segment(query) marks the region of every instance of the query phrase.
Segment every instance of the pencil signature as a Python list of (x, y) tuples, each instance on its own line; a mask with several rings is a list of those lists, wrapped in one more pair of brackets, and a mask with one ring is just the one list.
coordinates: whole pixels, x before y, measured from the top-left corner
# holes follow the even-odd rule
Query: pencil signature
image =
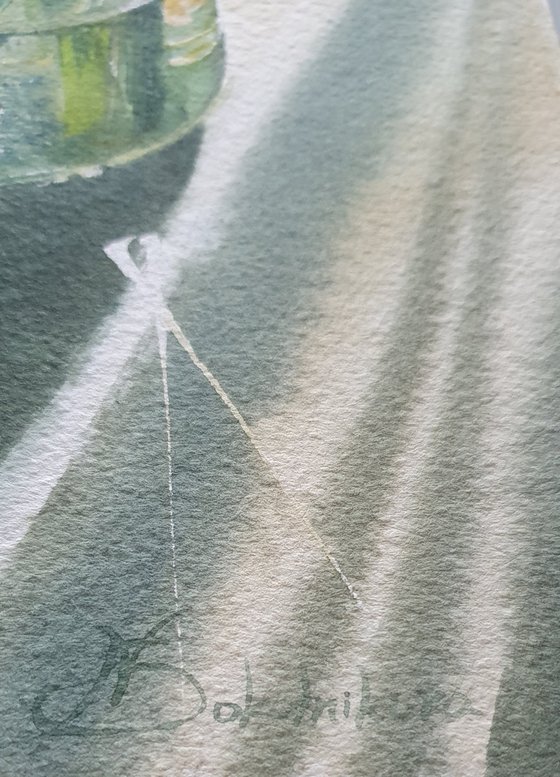
[[(90, 736), (106, 736), (161, 731), (173, 731), (204, 714), (209, 705), (206, 691), (193, 673), (163, 661), (145, 660), (147, 650), (170, 642), (162, 633), (178, 616), (174, 614), (160, 620), (141, 637), (125, 638), (112, 627), (101, 627), (107, 639), (100, 666), (92, 681), (70, 685), (48, 684), (34, 697), (30, 713), (35, 727), (42, 735), (79, 737)], [(323, 717), (334, 723), (350, 719), (359, 730), (366, 720), (375, 718), (379, 709), (378, 699), (374, 699), (370, 677), (362, 673), (360, 689), (355, 702), (350, 691), (346, 691), (340, 696), (323, 696), (317, 692), (305, 670), (299, 676), (298, 693), (288, 705), (274, 696), (256, 699), (250, 661), (244, 660), (245, 685), (242, 701), (215, 701), (211, 707), (212, 720), (220, 724), (235, 724), (242, 729), (259, 716), (300, 725), (306, 722), (314, 726)], [(182, 685), (185, 714), (179, 717), (156, 721), (141, 726), (91, 724), (88, 711), (102, 700), (112, 709), (118, 708), (130, 693), (131, 682), (136, 676), (172, 674)], [(438, 713), (452, 720), (468, 715), (481, 716), (481, 712), (473, 707), (467, 695), (458, 690), (447, 691), (436, 689), (420, 695), (415, 705), (404, 704), (397, 713), (400, 719), (416, 715), (425, 720)], [(56, 695), (78, 690), (78, 699), (60, 716), (45, 711)], [(389, 695), (397, 710), (401, 701), (399, 692)]]

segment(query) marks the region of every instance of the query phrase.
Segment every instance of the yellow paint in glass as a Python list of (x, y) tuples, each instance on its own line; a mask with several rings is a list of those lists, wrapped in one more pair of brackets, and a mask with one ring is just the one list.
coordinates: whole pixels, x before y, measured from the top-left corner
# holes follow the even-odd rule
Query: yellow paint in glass
[(191, 20), (193, 12), (197, 10), (204, 5), (204, 0), (164, 0), (163, 5), (163, 10), (166, 23), (172, 25), (181, 25), (188, 24)]

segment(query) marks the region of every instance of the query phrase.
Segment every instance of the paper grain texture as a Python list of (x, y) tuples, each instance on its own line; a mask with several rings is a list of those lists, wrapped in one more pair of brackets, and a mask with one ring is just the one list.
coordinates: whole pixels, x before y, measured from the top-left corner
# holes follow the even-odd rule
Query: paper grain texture
[[(549, 8), (539, 0), (320, 0), (222, 0), (216, 14), (210, 2), (165, 1), (130, 10), (108, 23), (99, 8), (85, 26), (51, 32), (47, 10), (36, 9), (42, 65), (18, 81), (23, 34), (3, 39), (0, 179), (0, 435), (0, 777), (557, 777), (560, 773), (560, 52)], [(43, 71), (47, 62), (57, 107), (48, 113)], [(64, 21), (79, 11), (68, 1)], [(0, 2), (0, 25), (11, 19)]]

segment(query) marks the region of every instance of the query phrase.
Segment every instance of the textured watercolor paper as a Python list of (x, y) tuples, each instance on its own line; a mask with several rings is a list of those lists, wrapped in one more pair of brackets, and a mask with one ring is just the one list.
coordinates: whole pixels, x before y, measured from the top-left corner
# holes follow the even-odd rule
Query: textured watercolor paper
[(560, 773), (560, 51), (554, 25), (560, 23), (560, 4), (538, 0), (283, 0), (89, 0), (0, 0), (0, 777), (558, 777)]

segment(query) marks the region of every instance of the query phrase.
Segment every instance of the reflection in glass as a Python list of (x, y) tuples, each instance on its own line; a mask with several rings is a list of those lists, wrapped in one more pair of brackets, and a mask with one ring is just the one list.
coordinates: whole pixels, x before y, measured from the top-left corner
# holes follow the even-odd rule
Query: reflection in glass
[(150, 0), (0, 0), (0, 29), (5, 33), (29, 33), (59, 29), (67, 27), (102, 21), (107, 18), (121, 14), (152, 1)]
[[(198, 121), (219, 89), (223, 72), (223, 48), (217, 24), (214, 0), (160, 0), (141, 4), (132, 10), (117, 14), (99, 23), (74, 25), (43, 33), (6, 35), (0, 38), (0, 181), (43, 180), (63, 180), (73, 173), (90, 174), (101, 166), (122, 164), (178, 139)], [(26, 0), (29, 16), (31, 7), (60, 9), (79, 5), (73, 0)], [(97, 8), (122, 8), (126, 3), (106, 2), (89, 3)], [(4, 2), (0, 15), (1, 22), (8, 12), (8, 4)]]

